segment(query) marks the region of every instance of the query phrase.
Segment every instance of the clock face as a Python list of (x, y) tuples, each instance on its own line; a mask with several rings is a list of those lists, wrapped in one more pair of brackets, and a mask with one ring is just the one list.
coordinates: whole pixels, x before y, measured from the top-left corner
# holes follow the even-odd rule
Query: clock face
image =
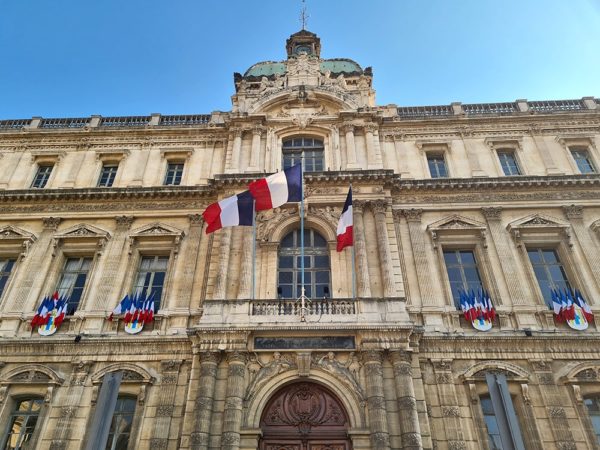
[(298, 55), (303, 54), (301, 53), (310, 54), (311, 52), (311, 47), (307, 45), (298, 45), (295, 49), (295, 53)]

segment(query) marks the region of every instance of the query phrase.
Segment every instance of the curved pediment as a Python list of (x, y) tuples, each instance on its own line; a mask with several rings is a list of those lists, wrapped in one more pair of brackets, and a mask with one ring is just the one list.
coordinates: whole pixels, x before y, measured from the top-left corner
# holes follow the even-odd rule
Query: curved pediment
[(500, 372), (505, 374), (509, 379), (524, 380), (522, 381), (528, 380), (530, 376), (528, 372), (519, 366), (505, 361), (490, 361), (478, 363), (470, 367), (463, 373), (462, 378), (467, 381), (469, 381), (482, 376), (484, 377), (486, 372)]
[(93, 384), (100, 384), (104, 376), (108, 373), (121, 371), (123, 374), (122, 383), (134, 383), (149, 384), (154, 382), (154, 378), (148, 371), (137, 365), (129, 363), (114, 363), (107, 366), (94, 373), (91, 379)]
[(317, 116), (330, 116), (337, 115), (340, 111), (349, 110), (355, 110), (360, 106), (358, 102), (342, 90), (329, 87), (303, 87), (289, 88), (273, 91), (268, 91), (248, 106), (247, 111), (250, 114), (265, 114), (272, 118), (285, 118), (297, 116), (302, 113)]
[(53, 370), (45, 366), (37, 364), (27, 364), (18, 367), (4, 374), (0, 379), (2, 384), (19, 384), (23, 383), (28, 384), (53, 384), (58, 385), (62, 384), (64, 380)]

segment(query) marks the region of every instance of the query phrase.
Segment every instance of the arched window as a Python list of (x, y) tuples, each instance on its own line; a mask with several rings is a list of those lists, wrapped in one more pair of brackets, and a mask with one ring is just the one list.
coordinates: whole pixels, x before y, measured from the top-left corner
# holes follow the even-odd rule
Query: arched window
[[(318, 233), (310, 229), (304, 229), (304, 251), (305, 255), (304, 262), (305, 272), (304, 279), (305, 295), (310, 298), (322, 298), (330, 296), (330, 268), (329, 253), (326, 240)], [(301, 294), (301, 239), (300, 230), (295, 230), (286, 235), (281, 241), (278, 256), (278, 297), (283, 298), (298, 298)]]
[(9, 449), (26, 449), (32, 444), (31, 440), (33, 436), (43, 402), (42, 398), (22, 398), (17, 400), (9, 421), (9, 426), (2, 443), (2, 448)]
[(282, 146), (283, 156), (283, 170), (301, 162), (303, 156), (304, 158), (304, 172), (318, 172), (324, 170), (324, 148), (322, 140), (306, 137), (296, 137), (284, 141)]
[(592, 425), (598, 443), (600, 443), (600, 395), (595, 395), (593, 396), (587, 397), (584, 399), (584, 403), (587, 409)]

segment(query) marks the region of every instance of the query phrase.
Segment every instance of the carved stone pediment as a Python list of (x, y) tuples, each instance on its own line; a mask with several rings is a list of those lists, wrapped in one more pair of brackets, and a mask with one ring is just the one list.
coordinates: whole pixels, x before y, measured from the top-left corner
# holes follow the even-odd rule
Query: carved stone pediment
[(32, 364), (19, 367), (10, 371), (1, 377), (0, 384), (51, 384), (58, 385), (62, 384), (64, 380), (55, 372), (50, 368), (40, 365)]
[(544, 215), (538, 214), (534, 214), (513, 222), (508, 225), (509, 229), (526, 228), (534, 228), (557, 227), (569, 227), (569, 224), (563, 222), (559, 219)]
[(487, 228), (485, 224), (473, 219), (458, 215), (450, 216), (428, 225), (427, 229), (430, 233), (434, 244), (434, 248), (437, 248), (437, 243), (445, 237), (454, 239), (458, 236), (464, 236), (471, 240), (474, 238), (478, 240), (482, 240), (485, 248), (486, 232)]
[(13, 253), (22, 257), (27, 255), (30, 245), (36, 241), (35, 235), (23, 229), (10, 225), (8, 225), (0, 228), (0, 247), (5, 253), (9, 254)]
[(143, 226), (132, 231), (129, 237), (130, 243), (129, 253), (131, 253), (134, 246), (143, 242), (150, 244), (158, 245), (161, 243), (166, 245), (165, 249), (172, 249), (175, 254), (178, 253), (181, 240), (185, 235), (184, 231), (167, 224), (155, 222)]
[(507, 230), (512, 234), (513, 238), (517, 241), (517, 245), (521, 245), (522, 240), (530, 236), (536, 236), (540, 237), (544, 235), (549, 236), (554, 236), (554, 240), (561, 240), (565, 238), (569, 246), (572, 246), (570, 229), (571, 230), (570, 224), (564, 222), (559, 219), (549, 216), (538, 214), (534, 214), (512, 222), (507, 226)]
[(111, 236), (109, 232), (93, 225), (82, 223), (62, 230), (53, 236), (53, 256), (57, 254), (57, 249), (65, 244), (74, 246), (85, 247), (94, 246), (95, 251), (100, 255), (107, 241)]
[(153, 223), (144, 226), (132, 231), (131, 235), (132, 237), (141, 236), (154, 236), (158, 235), (167, 236), (169, 235), (174, 236), (178, 236), (182, 237), (184, 233), (183, 231), (175, 227), (166, 224), (158, 223)]

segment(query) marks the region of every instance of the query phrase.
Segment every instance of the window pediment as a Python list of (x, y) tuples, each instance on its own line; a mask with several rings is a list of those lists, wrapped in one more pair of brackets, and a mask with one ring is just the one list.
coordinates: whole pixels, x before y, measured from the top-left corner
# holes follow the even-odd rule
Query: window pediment
[(131, 254), (133, 250), (133, 247), (142, 244), (146, 244), (152, 247), (154, 249), (159, 251), (162, 246), (166, 250), (172, 250), (176, 253), (178, 253), (179, 245), (185, 234), (184, 231), (167, 224), (155, 222), (143, 226), (132, 231), (130, 235), (130, 246), (129, 253)]
[(485, 248), (486, 232), (487, 228), (485, 224), (470, 218), (458, 215), (452, 215), (431, 224), (426, 227), (430, 233), (434, 244), (434, 248), (437, 248), (437, 244), (445, 241), (456, 242), (462, 238), (472, 242), (474, 238), (477, 240), (482, 240)]
[(66, 245), (68, 249), (73, 250), (89, 251), (92, 247), (100, 255), (107, 241), (111, 236), (109, 232), (93, 225), (81, 223), (61, 231), (53, 236), (53, 256), (55, 255), (58, 248)]
[(35, 364), (21, 366), (10, 371), (1, 378), (0, 384), (6, 385), (9, 384), (49, 384), (60, 385), (65, 381), (56, 372), (49, 368)]
[(8, 225), (0, 228), (0, 250), (3, 253), (14, 254), (18, 254), (22, 257), (26, 256), (30, 245), (36, 241), (36, 235), (18, 227)]
[(554, 217), (538, 214), (534, 214), (510, 223), (507, 228), (519, 246), (522, 244), (523, 240), (543, 241), (544, 239), (559, 240), (566, 238), (569, 246), (572, 247), (570, 225)]
[(514, 381), (527, 382), (529, 378), (529, 375), (526, 370), (514, 364), (503, 361), (493, 361), (489, 362), (484, 362), (475, 364), (465, 371), (461, 377), (464, 381), (469, 382), (480, 381), (481, 379), (485, 380), (485, 372), (497, 372), (504, 373), (509, 380)]

